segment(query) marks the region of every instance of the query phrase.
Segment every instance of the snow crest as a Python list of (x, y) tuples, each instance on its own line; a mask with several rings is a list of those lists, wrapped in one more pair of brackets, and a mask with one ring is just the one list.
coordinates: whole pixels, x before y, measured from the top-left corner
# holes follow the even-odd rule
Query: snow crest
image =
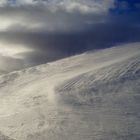
[(140, 139), (140, 43), (133, 43), (127, 45), (119, 46), (94, 52), (89, 52), (64, 59), (51, 63), (38, 66), (20, 71), (16, 71), (5, 75), (0, 75), (0, 140), (6, 139), (7, 140), (11, 139), (18, 140), (44, 140), (48, 139), (53, 140), (105, 140), (136, 140)]

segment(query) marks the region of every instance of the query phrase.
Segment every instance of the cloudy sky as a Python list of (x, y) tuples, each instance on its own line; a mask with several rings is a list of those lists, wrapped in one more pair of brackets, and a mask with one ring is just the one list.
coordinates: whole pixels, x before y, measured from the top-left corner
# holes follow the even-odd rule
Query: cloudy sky
[(123, 43), (140, 42), (140, 0), (0, 0), (0, 72), (2, 71), (9, 72), (15, 70), (40, 64), (45, 63), (69, 56), (84, 52), (85, 51), (104, 48)]

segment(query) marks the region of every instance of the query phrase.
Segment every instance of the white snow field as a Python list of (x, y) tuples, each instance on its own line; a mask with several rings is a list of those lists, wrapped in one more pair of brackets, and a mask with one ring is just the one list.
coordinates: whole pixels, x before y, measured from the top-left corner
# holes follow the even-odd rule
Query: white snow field
[(123, 45), (93, 52), (89, 52), (79, 55), (71, 57), (47, 64), (42, 65), (20, 71), (13, 72), (9, 74), (0, 76), (0, 140), (140, 140), (140, 43), (132, 43), (127, 45)]

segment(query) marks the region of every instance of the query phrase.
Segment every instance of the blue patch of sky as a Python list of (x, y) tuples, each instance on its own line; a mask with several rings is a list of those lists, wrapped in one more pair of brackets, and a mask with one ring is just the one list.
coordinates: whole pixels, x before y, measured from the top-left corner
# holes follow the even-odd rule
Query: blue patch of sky
[(140, 13), (140, 0), (115, 0), (114, 3), (115, 6), (114, 7), (110, 9), (110, 13), (115, 14), (125, 14), (136, 13)]

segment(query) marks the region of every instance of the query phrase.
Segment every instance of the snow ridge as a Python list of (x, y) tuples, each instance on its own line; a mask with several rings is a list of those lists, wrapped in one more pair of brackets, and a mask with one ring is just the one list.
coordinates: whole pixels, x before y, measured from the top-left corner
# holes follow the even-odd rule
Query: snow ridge
[(134, 43), (93, 52), (89, 52), (57, 61), (52, 63), (42, 65), (20, 71), (16, 71), (5, 75), (0, 75), (0, 140), (3, 139), (7, 140), (11, 139), (18, 140), (44, 140), (48, 139), (53, 140), (105, 140), (136, 140), (140, 139), (140, 71), (140, 43)]

